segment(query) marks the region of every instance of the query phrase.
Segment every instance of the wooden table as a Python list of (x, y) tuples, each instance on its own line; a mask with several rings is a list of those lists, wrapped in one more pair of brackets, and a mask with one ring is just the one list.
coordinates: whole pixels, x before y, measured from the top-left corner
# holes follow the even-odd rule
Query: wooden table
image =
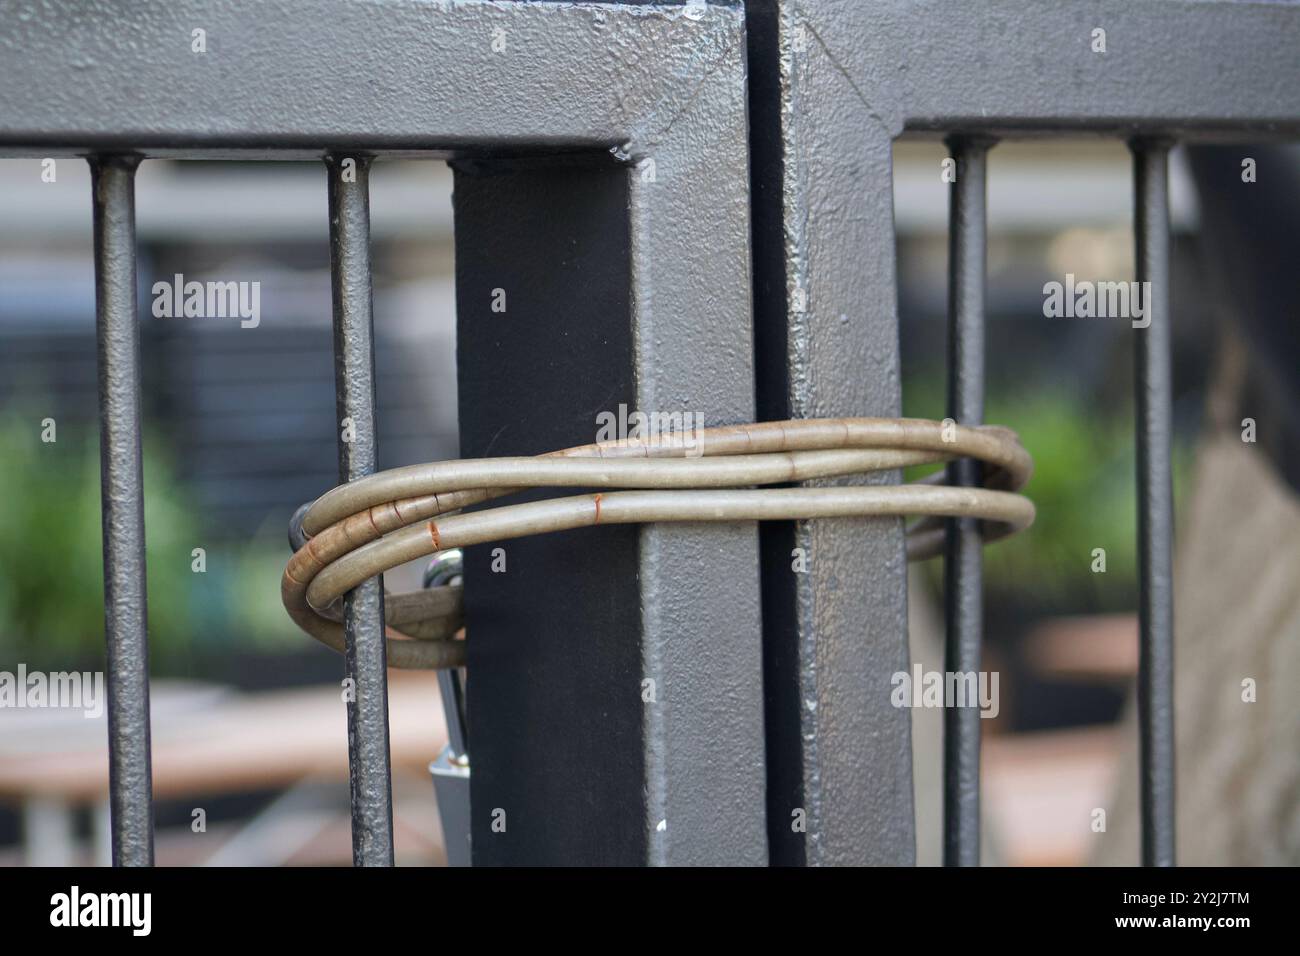
[[(346, 713), (339, 686), (331, 685), (246, 695), (215, 685), (160, 680), (153, 683), (151, 698), (154, 795), (159, 799), (290, 788), (306, 780), (346, 780), (348, 776)], [(0, 797), (22, 804), (27, 863), (60, 866), (76, 858), (75, 813), (79, 807), (93, 806), (106, 825), (108, 788), (107, 715), (90, 718), (75, 710), (0, 708)], [(394, 773), (427, 774), (427, 766), (446, 743), (446, 732), (435, 673), (391, 671), (390, 676), (390, 740)], [(107, 861), (106, 839), (97, 840), (95, 860)]]

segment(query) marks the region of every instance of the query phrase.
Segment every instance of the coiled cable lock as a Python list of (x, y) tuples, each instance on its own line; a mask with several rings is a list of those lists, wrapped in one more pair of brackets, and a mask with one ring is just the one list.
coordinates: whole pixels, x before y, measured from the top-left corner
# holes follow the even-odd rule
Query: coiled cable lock
[[(1012, 430), (996, 426), (966, 426), (920, 419), (841, 418), (799, 420), (719, 427), (643, 440), (622, 440), (586, 445), (538, 456), (456, 460), (395, 468), (338, 486), (296, 512), (289, 531), (295, 551), (282, 576), (282, 603), (301, 629), (338, 651), (345, 650), (341, 597), (362, 582), (408, 561), (454, 548), (600, 524), (798, 520), (851, 516), (920, 516), (907, 533), (908, 560), (930, 558), (943, 548), (945, 518), (979, 518), (986, 542), (1024, 529), (1034, 521), (1033, 503), (1019, 492), (1032, 474), (1032, 461)], [(399, 668), (463, 667), (465, 643), (453, 637), (463, 624), (461, 584), (446, 584), (421, 591), (385, 596), (388, 666)], [(889, 471), (916, 465), (941, 464), (963, 457), (983, 464), (980, 488), (942, 485), (943, 470), (912, 484), (763, 487)], [(460, 513), (466, 507), (538, 487), (601, 489), (594, 492)]]

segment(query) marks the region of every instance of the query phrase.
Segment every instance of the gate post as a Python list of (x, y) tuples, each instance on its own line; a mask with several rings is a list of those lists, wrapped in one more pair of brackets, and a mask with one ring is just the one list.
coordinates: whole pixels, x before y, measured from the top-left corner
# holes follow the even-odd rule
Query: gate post
[[(595, 528), (550, 535), (465, 550), (472, 827), (474, 863), (659, 864), (766, 864), (764, 752), (758, 542), (754, 523)], [(742, 10), (711, 6), (680, 25), (696, 35), (679, 64), (699, 77), (680, 101), (653, 104), (638, 88), (623, 91), (625, 102), (648, 109), (637, 136), (609, 154), (560, 161), (460, 160), (455, 167), (459, 408), (463, 457), (535, 454), (596, 440), (601, 412), (696, 413), (710, 426), (753, 420), (753, 392), (748, 158)]]
[[(761, 419), (899, 415), (901, 399), (892, 186), (892, 140), (901, 130), (871, 108), (854, 86), (853, 73), (864, 68), (864, 44), (852, 42), (868, 28), (867, 4), (750, 0), (749, 51), (754, 152), (757, 392)], [(838, 519), (764, 524), (762, 532), (770, 835), (773, 862), (784, 864), (911, 864), (915, 859), (910, 712), (890, 704), (891, 676), (908, 667), (905, 554), (901, 519)], [(802, 809), (806, 833), (792, 826), (793, 816)], [(873, 480), (897, 482), (896, 475), (873, 476)], [(807, 570), (792, 570), (800, 554)]]

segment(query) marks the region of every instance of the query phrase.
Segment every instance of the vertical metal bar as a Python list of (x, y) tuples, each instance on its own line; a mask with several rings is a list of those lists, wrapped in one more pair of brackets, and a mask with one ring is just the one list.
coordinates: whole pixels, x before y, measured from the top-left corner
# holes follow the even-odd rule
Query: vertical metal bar
[(107, 666), (112, 857), (116, 866), (147, 866), (153, 864), (153, 832), (146, 599), (146, 575), (141, 438), (140, 353), (136, 281), (134, 175), (140, 159), (130, 156), (105, 156), (91, 159), (101, 441), (101, 485)]
[[(948, 143), (956, 165), (956, 178), (950, 190), (948, 416), (964, 427), (983, 422), (986, 258), (986, 159), (992, 141), (981, 138), (952, 137)], [(980, 712), (977, 700), (950, 701), (944, 713), (944, 864), (950, 866), (978, 866), (980, 861)], [(944, 564), (946, 625), (945, 668), (950, 675), (978, 674), (981, 660), (982, 624), (982, 541), (977, 519), (957, 519), (948, 521)], [(948, 480), (953, 485), (974, 486), (982, 481), (978, 462), (965, 459), (950, 463)]]
[[(373, 473), (376, 468), (375, 395), (368, 187), (369, 158), (361, 156), (331, 156), (327, 158), (332, 278), (336, 396), (340, 482), (352, 481)], [(352, 692), (347, 706), (354, 866), (393, 865), (392, 812), (385, 635), (382, 577), (373, 578), (345, 595), (346, 669)]]
[[(856, 85), (875, 75), (878, 62), (863, 54), (878, 23), (870, 5), (808, 0), (748, 0), (746, 7), (754, 265), (755, 392), (759, 419), (899, 416), (901, 401), (893, 194), (893, 140), (900, 132), (869, 97), (845, 96), (846, 76)], [(916, 857), (911, 711), (890, 701), (891, 676), (909, 669), (904, 531), (901, 519), (845, 518), (761, 523), (764, 728), (767, 759), (767, 829), (771, 863), (783, 866), (911, 865)], [(900, 474), (873, 474), (871, 484), (897, 484)]]
[[(662, 785), (650, 767), (651, 738), (646, 702), (623, 689), (621, 674), (663, 683), (643, 665), (642, 645), (651, 626), (643, 612), (639, 573), (640, 531), (610, 526), (578, 541), (569, 532), (507, 542), (509, 574), (492, 573), (493, 547), (483, 544), (464, 549), (465, 613), (474, 633), (466, 648), (473, 689), (467, 698), (469, 724), (473, 727), (471, 844), (474, 865), (642, 865), (651, 862), (655, 830), (645, 822), (647, 794)], [(454, 168), (459, 432), (462, 457), (533, 454), (591, 440), (600, 409), (636, 406), (626, 170), (539, 165), (527, 168), (458, 163)], [(564, 301), (567, 336), (562, 349), (543, 319)], [(495, 288), (508, 294), (506, 313), (491, 311)], [(518, 734), (519, 713), (528, 713), (529, 734)], [(505, 812), (505, 830), (493, 825)]]
[(1142, 324), (1136, 324), (1135, 351), (1137, 440), (1140, 653), (1138, 692), (1141, 765), (1142, 858), (1145, 866), (1174, 866), (1175, 857), (1172, 541), (1173, 537), (1173, 498), (1171, 468), (1172, 340), (1169, 309), (1170, 279), (1170, 236), (1167, 174), (1170, 143), (1163, 140), (1137, 140), (1130, 144), (1134, 153), (1136, 274), (1147, 310)]

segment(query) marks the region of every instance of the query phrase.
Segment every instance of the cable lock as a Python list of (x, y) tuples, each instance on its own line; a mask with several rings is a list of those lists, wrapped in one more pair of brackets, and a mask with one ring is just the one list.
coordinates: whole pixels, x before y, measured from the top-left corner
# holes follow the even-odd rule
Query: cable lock
[[(908, 560), (928, 559), (943, 548), (945, 517), (979, 518), (987, 541), (1028, 528), (1035, 516), (1032, 501), (1018, 493), (1032, 474), (1032, 461), (1012, 430), (996, 426), (964, 426), (919, 419), (842, 418), (801, 420), (718, 427), (646, 441), (620, 440), (576, 447), (535, 457), (471, 459), (405, 466), (338, 486), (295, 515), (289, 537), (298, 546), (282, 577), (282, 601), (291, 618), (305, 631), (341, 653), (345, 649), (341, 596), (363, 581), (416, 558), (454, 548), (600, 524), (697, 521), (794, 520), (850, 516), (922, 516), (907, 532)], [(464, 666), (464, 642), (452, 638), (462, 625), (462, 587), (450, 585), (385, 597), (388, 666), (399, 668), (444, 668)], [(949, 461), (968, 457), (984, 463), (982, 488), (943, 486), (943, 471), (906, 485), (763, 488), (758, 486), (843, 477)], [(617, 489), (458, 513), (466, 507), (537, 487)]]

